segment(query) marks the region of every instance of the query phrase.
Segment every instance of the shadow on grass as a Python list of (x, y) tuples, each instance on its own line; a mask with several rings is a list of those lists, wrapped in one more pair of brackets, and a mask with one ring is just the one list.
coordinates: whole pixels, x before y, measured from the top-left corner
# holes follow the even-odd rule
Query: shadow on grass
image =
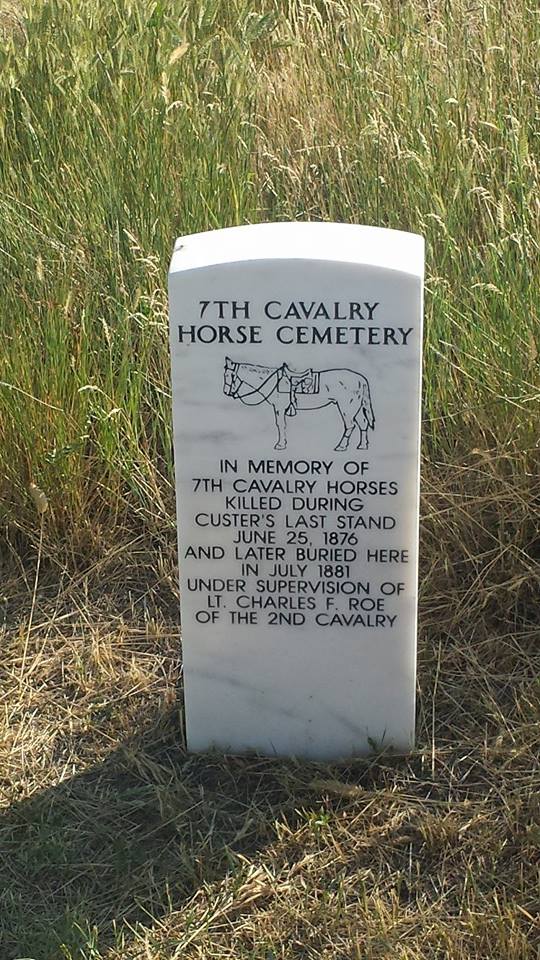
[(172, 714), (149, 723), (146, 729), (94, 767), (11, 807), (0, 819), (0, 958), (29, 957), (39, 960), (92, 958), (116, 942), (137, 923), (149, 924), (185, 903), (203, 883), (220, 879), (239, 866), (238, 854), (251, 855), (275, 839), (275, 822), (309, 801), (309, 781), (315, 767), (255, 758), (225, 758), (216, 756), (187, 756), (179, 746), (180, 734)]
[[(432, 954), (457, 931), (455, 955), (464, 956), (475, 936), (475, 918), (482, 918), (487, 956), (529, 956), (529, 916), (533, 918), (536, 863), (530, 854), (531, 833), (537, 820), (536, 743), (532, 734), (537, 708), (531, 697), (514, 698), (506, 713), (509, 743), (505, 749), (494, 709), (507, 703), (508, 675), (517, 683), (511, 659), (491, 681), (492, 699), (485, 703), (472, 682), (463, 688), (463, 649), (456, 643), (461, 671), (440, 682), (436, 736), (447, 748), (439, 748), (434, 767), (418, 752), (408, 757), (379, 756), (332, 767), (312, 763), (212, 755), (188, 756), (182, 749), (175, 711), (139, 713), (133, 737), (91, 768), (12, 806), (0, 816), (0, 960), (100, 960), (112, 946), (115, 957), (178, 957), (179, 938), (204, 929), (205, 906), (221, 900), (210, 890), (207, 902), (204, 886), (227, 880), (226, 895), (244, 883), (250, 862), (261, 856), (277, 874), (287, 875), (283, 896), (291, 896), (297, 882), (295, 868), (313, 857), (305, 855), (332, 814), (334, 842), (328, 844), (329, 855), (307, 871), (302, 891), (321, 884), (321, 909), (335, 911), (324, 918), (322, 942), (334, 944), (332, 924), (353, 942), (358, 926), (369, 922), (372, 901), (415, 917), (414, 949), (433, 933)], [(472, 919), (462, 929), (455, 923), (463, 908), (463, 876), (474, 876)], [(294, 902), (294, 928), (307, 938), (314, 914), (310, 913), (303, 928), (304, 894)], [(343, 926), (341, 884), (351, 891), (352, 927)], [(431, 717), (433, 687), (420, 698), (420, 717)], [(529, 657), (524, 661), (523, 692), (537, 679)], [(377, 939), (387, 929), (383, 914), (373, 914), (372, 934)], [(367, 876), (372, 894), (368, 904), (362, 884)], [(147, 952), (144, 929), (158, 949)], [(494, 727), (491, 746), (486, 737), (489, 716)], [(522, 730), (522, 749), (516, 750), (518, 731)], [(171, 927), (166, 918), (180, 910)], [(468, 718), (459, 732), (457, 726), (461, 716)], [(274, 936), (279, 939), (283, 928), (276, 924)], [(518, 662), (523, 648), (516, 646)]]

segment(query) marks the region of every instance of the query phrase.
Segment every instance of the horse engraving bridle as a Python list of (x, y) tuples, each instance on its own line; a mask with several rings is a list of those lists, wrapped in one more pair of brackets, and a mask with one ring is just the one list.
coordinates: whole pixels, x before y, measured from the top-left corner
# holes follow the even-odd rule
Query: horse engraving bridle
[[(242, 378), (238, 372), (238, 368), (242, 365), (238, 362), (229, 361), (225, 371), (231, 375), (231, 384), (225, 382), (224, 391), (225, 395), (238, 399), (247, 405), (258, 405), (268, 400), (271, 395), (278, 389), (280, 382), (285, 375), (285, 364), (270, 373), (260, 386), (254, 388)], [(241, 392), (243, 386), (248, 387), (247, 391)], [(269, 389), (265, 392), (265, 386), (271, 384)], [(249, 401), (249, 397), (255, 397), (256, 399)]]

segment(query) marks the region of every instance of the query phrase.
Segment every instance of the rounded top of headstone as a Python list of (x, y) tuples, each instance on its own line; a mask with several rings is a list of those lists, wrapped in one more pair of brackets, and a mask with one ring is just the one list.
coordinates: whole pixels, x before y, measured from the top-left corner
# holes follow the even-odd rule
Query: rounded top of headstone
[(419, 235), (402, 231), (354, 224), (319, 222), (294, 222), (266, 223), (227, 228), (180, 237), (176, 242), (170, 268), (170, 274), (228, 263), (268, 260), (309, 260), (363, 264), (399, 272), (422, 278), (424, 271), (424, 239)]

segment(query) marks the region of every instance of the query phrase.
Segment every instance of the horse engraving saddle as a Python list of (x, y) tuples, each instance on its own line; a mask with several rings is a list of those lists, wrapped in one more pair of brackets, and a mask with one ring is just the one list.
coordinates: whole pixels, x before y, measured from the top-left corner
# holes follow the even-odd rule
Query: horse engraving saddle
[(278, 388), (278, 392), (283, 393), (288, 393), (290, 398), (289, 406), (285, 412), (287, 416), (292, 417), (296, 416), (297, 410), (297, 395), (313, 395), (319, 393), (320, 373), (311, 369), (306, 370), (300, 373), (292, 370), (285, 364), (281, 367), (282, 375), (279, 381)]

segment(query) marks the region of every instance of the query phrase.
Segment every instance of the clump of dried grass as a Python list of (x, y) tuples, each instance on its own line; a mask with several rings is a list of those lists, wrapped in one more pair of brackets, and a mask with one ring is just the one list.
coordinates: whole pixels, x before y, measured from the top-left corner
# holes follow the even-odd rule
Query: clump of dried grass
[(26, 35), (23, 6), (16, 0), (3, 0), (0, 4), (0, 40), (4, 41), (8, 40), (23, 41)]

